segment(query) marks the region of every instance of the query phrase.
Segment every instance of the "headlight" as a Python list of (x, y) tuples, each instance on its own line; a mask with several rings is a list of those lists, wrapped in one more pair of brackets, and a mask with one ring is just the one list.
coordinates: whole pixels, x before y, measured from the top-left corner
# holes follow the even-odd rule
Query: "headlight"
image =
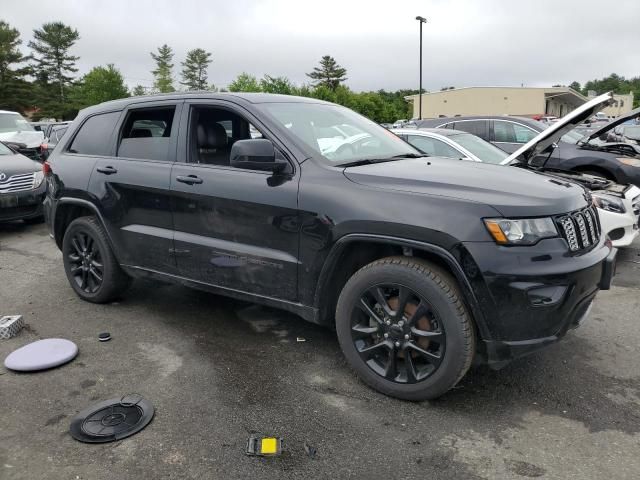
[(540, 239), (555, 237), (558, 235), (556, 227), (552, 219), (548, 218), (514, 219), (508, 219), (500, 218), (483, 220), (486, 226), (496, 243), (504, 245), (531, 245), (537, 243)]
[(594, 202), (597, 207), (603, 210), (618, 213), (626, 213), (626, 209), (624, 204), (621, 199), (612, 196), (594, 193), (593, 192), (592, 197)]
[(640, 167), (640, 161), (639, 159), (629, 158), (617, 158), (620, 162), (627, 165), (636, 167)]
[(44, 173), (41, 171), (36, 171), (34, 174), (33, 185), (33, 189), (35, 189), (39, 187), (42, 183), (44, 178)]

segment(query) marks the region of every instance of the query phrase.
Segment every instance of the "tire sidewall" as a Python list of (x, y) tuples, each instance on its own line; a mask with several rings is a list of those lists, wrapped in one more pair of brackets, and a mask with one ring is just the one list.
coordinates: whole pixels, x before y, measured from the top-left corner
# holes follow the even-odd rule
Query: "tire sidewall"
[[(464, 327), (457, 306), (446, 293), (430, 276), (403, 265), (379, 264), (357, 273), (346, 284), (339, 298), (336, 314), (336, 327), (338, 339), (343, 352), (349, 363), (367, 384), (388, 395), (409, 400), (420, 400), (434, 398), (441, 395), (455, 385), (463, 372), (466, 360)], [(427, 300), (435, 310), (446, 334), (444, 359), (436, 371), (426, 379), (414, 384), (402, 384), (389, 381), (371, 370), (361, 358), (353, 343), (351, 332), (351, 315), (362, 294), (371, 287), (394, 282), (410, 289)], [(448, 280), (448, 288), (453, 288)]]

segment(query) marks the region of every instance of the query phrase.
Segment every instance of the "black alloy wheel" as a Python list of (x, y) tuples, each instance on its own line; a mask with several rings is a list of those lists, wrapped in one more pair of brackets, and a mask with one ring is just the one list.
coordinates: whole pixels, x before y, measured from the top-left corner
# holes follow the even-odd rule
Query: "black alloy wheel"
[(407, 286), (394, 283), (386, 283), (371, 287), (362, 294), (352, 313), (351, 335), (354, 346), (364, 362), (377, 374), (393, 382), (404, 384), (410, 384), (422, 381), (434, 373), (440, 365), (445, 354), (446, 338), (443, 324), (439, 320), (436, 310), (429, 302)]
[(75, 232), (72, 236), (65, 252), (69, 266), (69, 271), (77, 286), (83, 291), (90, 294), (96, 293), (102, 284), (104, 276), (104, 266), (100, 249), (98, 244), (92, 236), (86, 231), (79, 230)]

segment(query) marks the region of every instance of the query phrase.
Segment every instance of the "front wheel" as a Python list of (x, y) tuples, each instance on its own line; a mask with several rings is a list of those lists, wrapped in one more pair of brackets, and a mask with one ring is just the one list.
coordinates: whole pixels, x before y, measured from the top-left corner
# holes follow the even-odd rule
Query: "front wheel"
[(470, 367), (475, 351), (475, 335), (471, 319), (464, 305), (455, 280), (444, 270), (420, 259), (404, 257), (389, 257), (366, 265), (349, 279), (339, 297), (336, 313), (336, 328), (339, 342), (348, 362), (365, 383), (387, 395), (408, 400), (423, 400), (436, 398), (452, 388), (464, 375)]
[(62, 248), (64, 268), (68, 279), (72, 287), (78, 296), (84, 300), (95, 303), (105, 303), (115, 299), (130, 286), (130, 278), (121, 269), (109, 245), (105, 231), (99, 222), (93, 217), (80, 217), (71, 222), (64, 235)]

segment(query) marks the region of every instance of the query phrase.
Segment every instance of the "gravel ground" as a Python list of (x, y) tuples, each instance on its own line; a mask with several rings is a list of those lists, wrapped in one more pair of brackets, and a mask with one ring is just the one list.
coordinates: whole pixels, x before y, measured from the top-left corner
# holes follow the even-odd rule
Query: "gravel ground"
[[(24, 315), (27, 325), (19, 337), (0, 341), (0, 360), (17, 347), (41, 338), (62, 337), (75, 341), (81, 350), (77, 358), (66, 366), (40, 373), (16, 374), (0, 366), (0, 479), (91, 479), (158, 478), (197, 479), (328, 478), (481, 479), (488, 478), (637, 479), (640, 466), (640, 328), (638, 324), (640, 273), (640, 245), (621, 253), (614, 289), (599, 294), (589, 322), (566, 337), (564, 341), (495, 373), (483, 368), (473, 369), (454, 390), (435, 402), (409, 403), (384, 397), (360, 383), (345, 364), (333, 333), (286, 313), (175, 286), (138, 281), (120, 302), (99, 306), (79, 301), (66, 282), (59, 252), (42, 226), (27, 227), (19, 223), (0, 226), (0, 313)], [(102, 445), (81, 444), (68, 434), (70, 418), (88, 405), (136, 391), (155, 403), (156, 417), (143, 432), (121, 441)], [(286, 449), (280, 457), (266, 459), (245, 456), (245, 441), (251, 432), (282, 436)], [(109, 330), (112, 341), (99, 344), (97, 334)], [(314, 459), (305, 454), (304, 442), (318, 449)]]

